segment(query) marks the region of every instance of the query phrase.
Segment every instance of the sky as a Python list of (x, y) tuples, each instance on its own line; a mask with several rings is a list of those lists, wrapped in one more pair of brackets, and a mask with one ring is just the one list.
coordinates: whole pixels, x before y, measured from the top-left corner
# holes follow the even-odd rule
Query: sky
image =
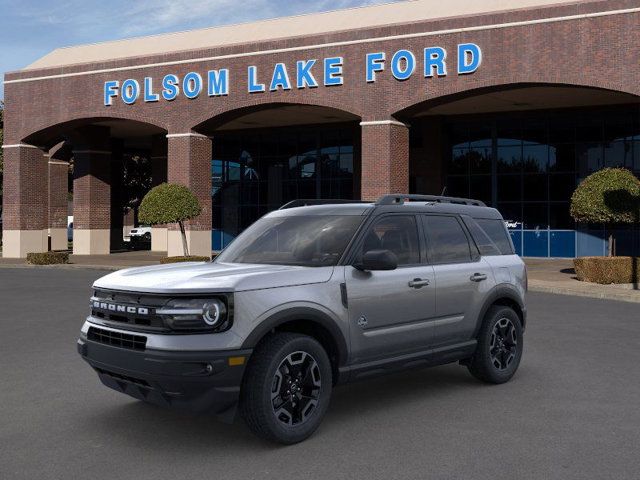
[[(161, 33), (178, 31), (271, 18), (388, 2), (393, 0), (109, 0), (0, 0), (0, 73), (21, 69), (56, 48)], [(4, 87), (0, 84), (0, 99), (4, 98)]]

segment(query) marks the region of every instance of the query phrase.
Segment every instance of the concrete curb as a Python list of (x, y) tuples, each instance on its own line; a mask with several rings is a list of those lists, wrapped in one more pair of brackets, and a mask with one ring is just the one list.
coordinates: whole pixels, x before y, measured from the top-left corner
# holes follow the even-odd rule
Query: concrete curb
[[(568, 287), (555, 284), (548, 284), (545, 282), (529, 280), (529, 291), (534, 292), (548, 293), (591, 298), (606, 300), (623, 301), (633, 303), (640, 303), (640, 291), (612, 291), (608, 290), (593, 291), (585, 289), (580, 286), (574, 287)], [(589, 285), (585, 287), (593, 288), (595, 286)], [(608, 287), (603, 285), (602, 288), (605, 289)]]
[(0, 269), (37, 269), (41, 268), (46, 269), (65, 269), (72, 270), (83, 269), (94, 270), (115, 271), (127, 268), (131, 268), (134, 266), (120, 266), (98, 265), (70, 264), (41, 265), (19, 264), (0, 264)]

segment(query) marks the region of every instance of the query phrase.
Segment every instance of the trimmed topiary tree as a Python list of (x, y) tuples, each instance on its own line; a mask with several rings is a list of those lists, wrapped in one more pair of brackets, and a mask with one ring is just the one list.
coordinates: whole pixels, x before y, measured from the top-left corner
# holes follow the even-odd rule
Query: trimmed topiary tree
[[(606, 168), (590, 175), (582, 181), (573, 194), (571, 200), (571, 215), (577, 222), (602, 223), (609, 225), (616, 223), (638, 223), (640, 204), (640, 180), (629, 170), (622, 168)], [(614, 237), (610, 233), (608, 241), (608, 256), (614, 256)]]
[(152, 225), (178, 223), (183, 241), (183, 250), (185, 257), (189, 256), (188, 246), (184, 226), (184, 222), (194, 218), (201, 214), (202, 209), (195, 195), (185, 186), (177, 184), (170, 184), (164, 183), (155, 187), (148, 192), (143, 199), (140, 205), (139, 212), (139, 219), (141, 223)]

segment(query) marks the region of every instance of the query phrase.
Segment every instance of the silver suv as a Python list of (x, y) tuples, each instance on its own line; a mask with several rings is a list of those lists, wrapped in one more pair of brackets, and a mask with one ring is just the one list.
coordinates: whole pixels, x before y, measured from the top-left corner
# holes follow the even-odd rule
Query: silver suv
[(252, 431), (266, 439), (287, 444), (302, 441), (314, 432), (325, 415), (334, 385), (406, 368), (461, 362), (476, 378), (489, 383), (504, 383), (513, 376), (521, 360), (526, 313), (524, 298), (527, 286), (525, 266), (515, 252), (500, 212), (472, 199), (390, 194), (373, 203), (317, 201), (296, 201), (264, 216), (237, 237), (213, 262), (165, 265), (121, 270), (96, 280), (88, 316), (78, 341), (78, 351), (107, 386), (150, 403), (213, 412), (230, 422), (238, 409)]

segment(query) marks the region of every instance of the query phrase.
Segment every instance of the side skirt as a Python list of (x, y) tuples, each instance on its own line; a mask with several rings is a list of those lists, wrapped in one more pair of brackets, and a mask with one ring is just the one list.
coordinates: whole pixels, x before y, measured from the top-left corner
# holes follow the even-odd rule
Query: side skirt
[(463, 360), (473, 355), (476, 347), (477, 341), (474, 339), (468, 341), (456, 344), (382, 359), (368, 362), (344, 366), (339, 368), (339, 378), (338, 383), (345, 383), (359, 380), (413, 368), (421, 368), (435, 366)]

